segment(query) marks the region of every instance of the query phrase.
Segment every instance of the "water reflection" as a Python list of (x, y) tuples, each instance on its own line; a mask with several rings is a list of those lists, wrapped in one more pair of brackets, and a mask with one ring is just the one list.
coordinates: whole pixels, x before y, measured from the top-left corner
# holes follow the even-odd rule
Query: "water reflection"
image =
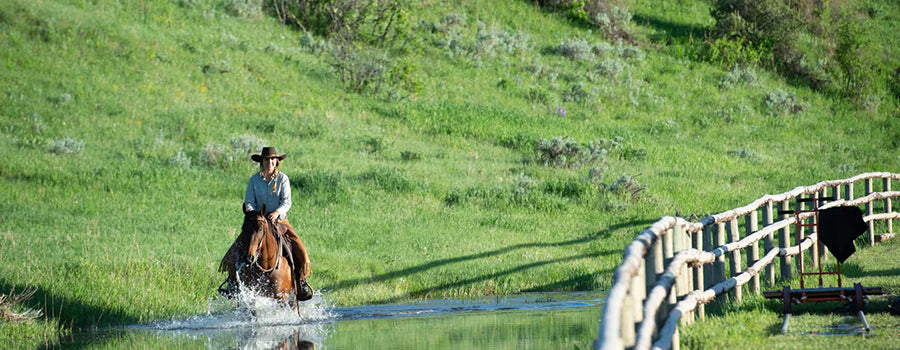
[[(596, 334), (601, 304), (604, 296), (599, 293), (536, 293), (500, 298), (488, 298), (464, 300), (432, 300), (409, 304), (344, 307), (332, 307), (319, 295), (303, 308), (304, 314), (299, 317), (292, 309), (274, 310), (268, 308), (281, 308), (278, 304), (268, 305), (266, 300), (251, 300), (250, 304), (231, 306), (212, 303), (208, 314), (173, 321), (127, 327), (75, 336), (62, 340), (61, 346), (98, 349), (127, 348), (228, 349), (356, 349), (360, 348), (405, 349), (473, 348), (496, 349), (589, 348)], [(247, 307), (261, 308), (248, 313)]]

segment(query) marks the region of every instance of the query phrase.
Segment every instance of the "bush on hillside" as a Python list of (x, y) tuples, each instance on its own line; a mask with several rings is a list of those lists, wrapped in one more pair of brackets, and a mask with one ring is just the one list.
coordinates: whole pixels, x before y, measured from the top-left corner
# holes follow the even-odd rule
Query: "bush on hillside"
[(377, 95), (385, 79), (389, 64), (389, 60), (386, 54), (347, 43), (333, 46), (329, 53), (331, 57), (329, 64), (338, 74), (344, 87), (349, 90), (358, 93), (369, 91)]
[(536, 3), (541, 6), (553, 10), (566, 12), (578, 19), (599, 28), (606, 38), (611, 41), (621, 41), (634, 42), (634, 38), (631, 33), (630, 24), (632, 18), (632, 14), (622, 2), (618, 0), (537, 0)]
[(249, 18), (257, 17), (263, 13), (264, 7), (264, 0), (225, 0), (225, 4), (224, 4), (226, 12), (236, 17)]
[(267, 3), (269, 10), (283, 22), (298, 26), (305, 32), (313, 32), (343, 42), (362, 41), (383, 48), (403, 48), (409, 40), (412, 27), (408, 17), (409, 1), (397, 0), (382, 1), (376, 0), (284, 0), (286, 1)]
[(64, 137), (62, 138), (56, 138), (48, 141), (48, 149), (51, 153), (56, 154), (78, 154), (82, 152), (86, 143), (82, 140), (69, 137)]
[(789, 113), (792, 114), (796, 114), (804, 109), (804, 105), (798, 101), (795, 94), (777, 88), (776, 90), (767, 94), (765, 98), (764, 102), (770, 114), (777, 115), (781, 115)]
[(620, 41), (635, 42), (631, 33), (630, 24), (632, 18), (632, 14), (624, 5), (611, 0), (590, 0), (585, 2), (583, 10), (587, 15), (589, 21), (600, 29), (607, 39), (611, 41)]
[(536, 154), (540, 162), (547, 166), (572, 168), (590, 164), (594, 164), (598, 162), (605, 163), (607, 154), (618, 146), (618, 141), (612, 141), (603, 139), (589, 142), (586, 146), (568, 137), (559, 136), (551, 139), (541, 139), (535, 143), (534, 148)]
[(869, 104), (880, 86), (881, 81), (877, 64), (867, 58), (873, 56), (862, 52), (872, 48), (872, 31), (866, 29), (870, 11), (855, 8), (858, 2), (850, 1), (787, 0), (714, 0), (712, 14), (716, 21), (711, 40), (706, 44), (705, 55), (708, 60), (728, 67), (762, 65), (776, 69), (784, 75), (823, 92), (832, 92), (862, 104)]
[(728, 72), (720, 79), (718, 84), (721, 89), (729, 89), (736, 86), (755, 86), (758, 79), (757, 75), (754, 69), (750, 67), (741, 68), (735, 67), (730, 71)]
[(842, 92), (844, 96), (856, 99), (871, 94), (875, 84), (876, 76), (876, 68), (870, 59), (871, 55), (866, 51), (871, 48), (872, 42), (866, 34), (867, 29), (864, 22), (846, 16), (841, 18), (836, 30), (836, 42), (835, 57), (843, 77), (840, 82)]
[(575, 61), (585, 60), (589, 59), (593, 53), (593, 46), (584, 39), (570, 38), (561, 42), (558, 46), (556, 51), (560, 55)]
[(609, 191), (616, 194), (621, 195), (632, 201), (639, 201), (643, 196), (643, 192), (646, 188), (646, 186), (640, 184), (635, 178), (640, 175), (630, 176), (622, 173), (620, 176), (604, 187)]

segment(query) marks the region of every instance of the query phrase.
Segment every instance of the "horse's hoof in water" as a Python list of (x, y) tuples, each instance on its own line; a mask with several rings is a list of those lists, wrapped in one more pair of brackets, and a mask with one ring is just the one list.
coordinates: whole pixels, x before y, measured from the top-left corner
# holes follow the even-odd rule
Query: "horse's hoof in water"
[(312, 299), (314, 295), (314, 291), (309, 285), (306, 280), (301, 280), (298, 284), (297, 296), (297, 300), (302, 301), (306, 301)]
[(231, 299), (235, 297), (237, 293), (237, 289), (236, 284), (231, 283), (227, 283), (227, 286), (221, 287), (218, 289), (218, 293), (222, 296), (226, 298)]

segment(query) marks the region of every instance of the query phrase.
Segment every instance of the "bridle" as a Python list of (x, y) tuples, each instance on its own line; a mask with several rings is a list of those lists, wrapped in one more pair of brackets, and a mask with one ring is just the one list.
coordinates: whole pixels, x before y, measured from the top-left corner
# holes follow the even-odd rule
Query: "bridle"
[[(279, 268), (283, 256), (281, 242), (274, 222), (263, 216), (266, 223), (264, 226), (258, 228), (265, 230), (262, 237), (257, 244), (256, 251), (256, 255), (251, 255), (251, 259), (250, 263), (264, 273), (268, 273)], [(274, 265), (271, 269), (266, 269), (259, 265), (259, 261), (258, 256), (261, 251), (261, 247), (265, 241), (265, 236), (267, 236), (272, 234), (275, 239), (276, 251), (277, 251)]]

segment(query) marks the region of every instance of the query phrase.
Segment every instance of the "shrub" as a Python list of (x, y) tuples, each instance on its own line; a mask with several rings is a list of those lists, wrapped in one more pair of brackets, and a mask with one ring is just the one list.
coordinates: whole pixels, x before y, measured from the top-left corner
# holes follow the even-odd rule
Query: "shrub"
[(549, 91), (540, 85), (536, 85), (530, 88), (529, 88), (526, 94), (526, 98), (533, 103), (544, 104), (548, 104), (552, 102), (551, 95)]
[(237, 152), (223, 145), (216, 143), (208, 143), (201, 149), (199, 157), (204, 164), (209, 167), (214, 167), (218, 166), (226, 169), (230, 164), (234, 162), (235, 158)]
[(742, 37), (744, 45), (756, 45), (763, 48), (773, 48), (780, 45), (790, 44), (792, 37), (796, 35), (802, 24), (797, 15), (786, 0), (715, 0), (713, 6), (712, 14), (716, 21), (714, 32), (716, 38), (724, 38), (730, 40)]
[(754, 151), (750, 149), (746, 148), (741, 148), (736, 150), (731, 150), (727, 152), (728, 155), (733, 156), (740, 158), (749, 160), (754, 161), (759, 159), (759, 155)]
[(453, 13), (445, 15), (439, 21), (434, 27), (435, 30), (439, 32), (446, 33), (454, 32), (459, 30), (458, 28), (466, 25), (467, 21), (467, 16), (463, 13)]
[(283, 23), (290, 23), (299, 27), (305, 32), (313, 31), (325, 36), (344, 42), (364, 41), (385, 48), (404, 47), (409, 40), (411, 27), (407, 14), (408, 2), (404, 1), (356, 0), (289, 0), (278, 2), (272, 2), (270, 9)]
[(565, 40), (558, 45), (557, 49), (557, 53), (572, 60), (585, 60), (590, 58), (593, 50), (592, 46), (584, 39), (579, 39), (571, 38)]
[(774, 115), (779, 115), (787, 113), (793, 114), (802, 111), (804, 107), (801, 103), (798, 102), (794, 93), (784, 91), (780, 89), (776, 89), (776, 90), (767, 94), (764, 101), (765, 104), (770, 113)]
[(420, 153), (412, 151), (401, 151), (400, 155), (402, 160), (407, 162), (420, 160), (422, 159), (422, 155)]
[(225, 11), (233, 16), (245, 18), (255, 18), (262, 14), (263, 10), (263, 0), (225, 0)]
[(180, 148), (172, 158), (170, 161), (171, 164), (177, 168), (182, 169), (190, 169), (192, 161), (190, 156), (188, 155)]
[(330, 48), (330, 42), (327, 40), (317, 40), (310, 31), (301, 36), (299, 40), (299, 44), (308, 52), (315, 54), (323, 54), (329, 52)]
[(268, 145), (268, 142), (255, 136), (246, 134), (241, 136), (230, 139), (230, 143), (234, 152), (238, 156), (246, 156), (246, 155), (258, 152), (263, 147)]
[[(597, 95), (595, 92), (586, 90), (583, 84), (578, 83), (572, 85), (569, 89), (562, 92), (562, 100), (565, 102), (588, 103), (597, 99)], [(565, 117), (564, 109), (560, 114)]]
[(597, 64), (595, 68), (598, 74), (611, 78), (616, 78), (625, 70), (626, 66), (624, 62), (619, 59), (615, 58), (607, 58)]
[(604, 41), (605, 42), (600, 42), (592, 48), (594, 54), (600, 57), (607, 57), (616, 54), (616, 47), (609, 43)]
[(720, 88), (727, 89), (740, 85), (749, 86), (753, 86), (757, 83), (758, 78), (754, 69), (748, 67), (742, 69), (738, 67), (735, 67), (723, 76), (720, 80), (718, 84)]
[(528, 176), (522, 173), (520, 173), (512, 179), (513, 188), (515, 196), (525, 196), (531, 193), (531, 192), (536, 186), (536, 181), (532, 179)]
[(643, 51), (639, 47), (635, 46), (627, 45), (619, 46), (620, 56), (624, 58), (636, 61), (643, 61), (645, 55)]
[(653, 135), (657, 135), (669, 133), (677, 133), (680, 129), (680, 125), (675, 121), (670, 119), (665, 121), (659, 120), (655, 121), (650, 124), (647, 128), (648, 133)]
[(588, 181), (595, 184), (601, 184), (604, 176), (604, 171), (605, 171), (603, 167), (596, 167), (596, 166), (589, 169), (587, 178), (585, 179)]
[(704, 46), (706, 59), (714, 63), (730, 68), (742, 65), (750, 66), (759, 64), (763, 59), (763, 53), (744, 38), (738, 37), (736, 38), (718, 38), (709, 43)]
[(372, 50), (367, 50), (346, 42), (338, 45), (335, 45), (329, 53), (331, 57), (329, 63), (333, 69), (337, 72), (345, 88), (351, 91), (359, 93), (366, 91), (370, 91), (375, 94), (378, 93), (385, 78), (388, 67), (389, 61), (388, 57), (383, 53), (379, 53)]
[(53, 139), (48, 142), (48, 148), (51, 153), (58, 154), (78, 154), (82, 152), (86, 143), (82, 140), (69, 137), (64, 137), (62, 138), (57, 138)]
[(562, 10), (569, 10), (578, 9), (584, 6), (583, 0), (537, 0), (533, 2), (535, 2), (539, 5), (545, 7), (553, 9)]
[(623, 195), (632, 201), (636, 201), (642, 198), (642, 193), (647, 187), (639, 184), (635, 178), (637, 175), (633, 177), (625, 174), (622, 174), (608, 185), (606, 188), (611, 192), (619, 195)]
[(584, 10), (587, 14), (590, 22), (599, 28), (608, 40), (615, 41), (626, 41), (633, 42), (633, 38), (629, 27), (632, 16), (631, 12), (625, 7), (617, 4), (613, 4), (608, 0), (591, 0), (585, 2)]
[(875, 79), (875, 67), (868, 58), (872, 56), (865, 51), (873, 47), (870, 38), (865, 34), (866, 28), (863, 22), (855, 19), (845, 17), (839, 23), (837, 31), (837, 44), (835, 50), (835, 58), (843, 74), (843, 78), (841, 82), (842, 94), (846, 97), (857, 99), (871, 93), (874, 87)]
[(598, 162), (605, 163), (608, 151), (613, 147), (612, 144), (605, 140), (591, 142), (587, 145), (583, 145), (571, 138), (559, 136), (552, 139), (542, 139), (536, 142), (534, 148), (538, 158), (545, 166), (564, 167), (572, 168), (587, 164), (592, 164)]

